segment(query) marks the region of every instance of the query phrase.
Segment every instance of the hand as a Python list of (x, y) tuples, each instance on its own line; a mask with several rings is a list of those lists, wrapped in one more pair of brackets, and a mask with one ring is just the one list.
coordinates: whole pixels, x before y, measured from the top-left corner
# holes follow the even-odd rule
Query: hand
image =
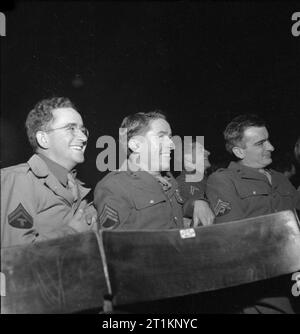
[(97, 223), (96, 225), (97, 219), (97, 211), (94, 206), (93, 203), (94, 202), (92, 202), (88, 204), (85, 210), (85, 217), (86, 223), (91, 227), (89, 228), (97, 232)]
[(97, 213), (95, 209), (92, 205), (88, 205), (86, 200), (83, 200), (80, 204), (80, 205), (73, 217), (69, 223), (69, 226), (78, 232), (83, 232), (91, 230), (94, 226), (96, 221), (97, 215)]
[(193, 227), (197, 227), (201, 222), (203, 226), (207, 226), (213, 224), (213, 223), (215, 216), (213, 212), (207, 202), (203, 200), (195, 200), (194, 204), (193, 219)]
[(192, 223), (192, 219), (190, 218), (183, 217), (183, 224), (184, 228), (191, 228)]

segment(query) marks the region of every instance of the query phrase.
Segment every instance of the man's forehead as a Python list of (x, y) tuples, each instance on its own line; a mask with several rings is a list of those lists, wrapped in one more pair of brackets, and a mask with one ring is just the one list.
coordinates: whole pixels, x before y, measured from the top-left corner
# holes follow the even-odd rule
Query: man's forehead
[(159, 119), (155, 119), (150, 121), (149, 126), (148, 124), (149, 130), (146, 132), (150, 132), (156, 134), (157, 134), (161, 132), (167, 133), (171, 133), (171, 128), (168, 122), (165, 120), (161, 118)]
[(59, 108), (52, 110), (52, 113), (54, 118), (54, 122), (58, 122), (77, 123), (82, 123), (82, 119), (81, 116), (75, 109), (71, 108)]
[(244, 139), (253, 141), (267, 139), (269, 135), (267, 130), (266, 127), (257, 127), (253, 126), (248, 128), (244, 131)]

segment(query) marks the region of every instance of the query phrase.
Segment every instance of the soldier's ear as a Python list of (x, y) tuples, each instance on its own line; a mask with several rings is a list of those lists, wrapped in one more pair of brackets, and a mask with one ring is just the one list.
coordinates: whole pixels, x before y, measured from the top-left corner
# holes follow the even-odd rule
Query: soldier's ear
[(141, 143), (138, 137), (140, 136), (135, 136), (131, 138), (128, 142), (128, 146), (132, 152), (138, 152), (136, 153), (140, 152), (141, 148)]
[(36, 139), (39, 146), (40, 147), (44, 149), (47, 149), (49, 146), (49, 139), (47, 133), (43, 131), (38, 131), (36, 134)]
[(232, 148), (233, 153), (236, 157), (240, 159), (244, 159), (245, 157), (245, 153), (243, 148), (235, 146), (235, 147)]

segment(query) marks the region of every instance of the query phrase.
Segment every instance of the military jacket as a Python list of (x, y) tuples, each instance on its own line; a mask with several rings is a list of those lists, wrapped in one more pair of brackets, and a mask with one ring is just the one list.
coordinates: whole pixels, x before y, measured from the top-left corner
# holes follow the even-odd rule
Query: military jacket
[(127, 171), (117, 171), (111, 172), (98, 183), (94, 192), (94, 204), (98, 212), (98, 221), (100, 229), (140, 230), (153, 229), (162, 229), (183, 228), (182, 215), (182, 207), (183, 201), (178, 190), (177, 184), (171, 173), (167, 173), (171, 186), (166, 192), (155, 177), (145, 171), (139, 171), (133, 172), (129, 170)]
[(83, 198), (87, 195), (90, 190), (78, 183), (79, 199), (75, 202), (71, 192), (63, 186), (49, 170), (45, 162), (39, 156), (34, 154), (27, 163), (17, 165), (5, 168), (1, 170), (1, 247), (11, 246), (29, 243), (63, 236), (77, 232), (67, 225), (72, 218)]
[(221, 169), (209, 176), (206, 188), (206, 195), (216, 215), (216, 223), (220, 223), (269, 214), (279, 211), (291, 209), (300, 209), (300, 195), (286, 177), (282, 174), (273, 170), (267, 170), (271, 176), (271, 184), (267, 177), (256, 169), (245, 166), (232, 161), (227, 169)]

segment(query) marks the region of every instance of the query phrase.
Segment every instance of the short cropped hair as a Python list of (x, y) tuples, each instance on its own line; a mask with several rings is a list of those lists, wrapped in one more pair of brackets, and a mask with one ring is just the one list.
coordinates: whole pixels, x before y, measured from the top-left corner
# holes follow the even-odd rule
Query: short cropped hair
[(120, 136), (120, 143), (126, 151), (128, 157), (132, 151), (129, 149), (128, 144), (129, 140), (134, 136), (142, 134), (146, 132), (147, 128), (152, 120), (161, 119), (166, 120), (166, 117), (161, 110), (155, 110), (150, 112), (139, 112), (128, 116), (124, 118), (122, 122), (120, 127), (123, 131), (126, 130), (127, 140), (124, 137), (124, 133), (122, 132), (123, 135)]
[(265, 121), (260, 118), (256, 115), (250, 114), (244, 114), (236, 117), (228, 124), (224, 132), (223, 131), (225, 142), (225, 146), (227, 151), (232, 154), (232, 148), (239, 145), (243, 145), (243, 141), (244, 133), (246, 129), (253, 126), (258, 127), (264, 127), (265, 125)]
[(295, 145), (294, 152), (296, 160), (300, 163), (300, 137), (299, 137)]
[(38, 102), (35, 106), (29, 113), (26, 120), (25, 125), (29, 142), (35, 152), (38, 147), (38, 144), (36, 138), (36, 133), (42, 130), (46, 130), (48, 126), (54, 117), (52, 111), (58, 108), (75, 108), (74, 104), (66, 97), (54, 97), (52, 98), (44, 99)]

